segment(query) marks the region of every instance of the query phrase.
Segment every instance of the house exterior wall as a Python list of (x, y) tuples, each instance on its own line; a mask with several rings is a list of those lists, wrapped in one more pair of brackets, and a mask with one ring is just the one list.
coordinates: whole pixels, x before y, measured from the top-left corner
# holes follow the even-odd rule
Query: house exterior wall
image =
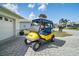
[(18, 18), (15, 22), (15, 31), (16, 35), (15, 33), (16, 36), (19, 35), (20, 27), (20, 20)]
[(31, 25), (31, 23), (27, 22), (20, 22), (20, 30), (29, 29)]

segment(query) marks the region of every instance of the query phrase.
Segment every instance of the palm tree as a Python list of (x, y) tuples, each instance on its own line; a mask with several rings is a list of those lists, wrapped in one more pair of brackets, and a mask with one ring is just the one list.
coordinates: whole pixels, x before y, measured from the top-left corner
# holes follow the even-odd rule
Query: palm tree
[(69, 20), (63, 18), (59, 20), (59, 31), (62, 32), (62, 30), (66, 27), (67, 23)]

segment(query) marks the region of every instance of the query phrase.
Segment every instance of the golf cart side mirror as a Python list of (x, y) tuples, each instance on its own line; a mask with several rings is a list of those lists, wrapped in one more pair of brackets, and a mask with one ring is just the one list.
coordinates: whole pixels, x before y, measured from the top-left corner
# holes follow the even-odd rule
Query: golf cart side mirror
[(20, 36), (24, 35), (24, 31), (22, 29), (19, 33), (19, 35), (22, 35)]

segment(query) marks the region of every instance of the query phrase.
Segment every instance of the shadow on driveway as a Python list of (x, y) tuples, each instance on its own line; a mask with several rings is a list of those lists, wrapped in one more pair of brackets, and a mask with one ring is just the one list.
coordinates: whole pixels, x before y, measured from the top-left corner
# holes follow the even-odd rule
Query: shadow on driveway
[(62, 47), (65, 43), (65, 41), (64, 40), (56, 39), (56, 41), (54, 42), (50, 42), (46, 43), (42, 46), (40, 48), (37, 52), (40, 51), (45, 50), (43, 49), (54, 48)]

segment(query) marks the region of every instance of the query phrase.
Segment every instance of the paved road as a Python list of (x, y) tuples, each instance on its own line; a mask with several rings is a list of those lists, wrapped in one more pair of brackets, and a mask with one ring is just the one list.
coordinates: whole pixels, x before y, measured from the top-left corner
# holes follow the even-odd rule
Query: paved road
[(72, 36), (64, 37), (57, 37), (57, 38), (56, 42), (49, 44), (44, 45), (46, 46), (42, 46), (42, 48), (41, 48), (36, 52), (31, 49), (33, 48), (28, 48), (27, 52), (26, 52), (25, 56), (79, 56), (79, 31), (71, 30), (63, 30), (65, 31), (71, 34), (72, 34)]
[(8, 41), (0, 41), (0, 56), (24, 56), (27, 50), (27, 47), (24, 42), (24, 38), (23, 37), (19, 37), (15, 38), (13, 37), (9, 39), (5, 39)]

